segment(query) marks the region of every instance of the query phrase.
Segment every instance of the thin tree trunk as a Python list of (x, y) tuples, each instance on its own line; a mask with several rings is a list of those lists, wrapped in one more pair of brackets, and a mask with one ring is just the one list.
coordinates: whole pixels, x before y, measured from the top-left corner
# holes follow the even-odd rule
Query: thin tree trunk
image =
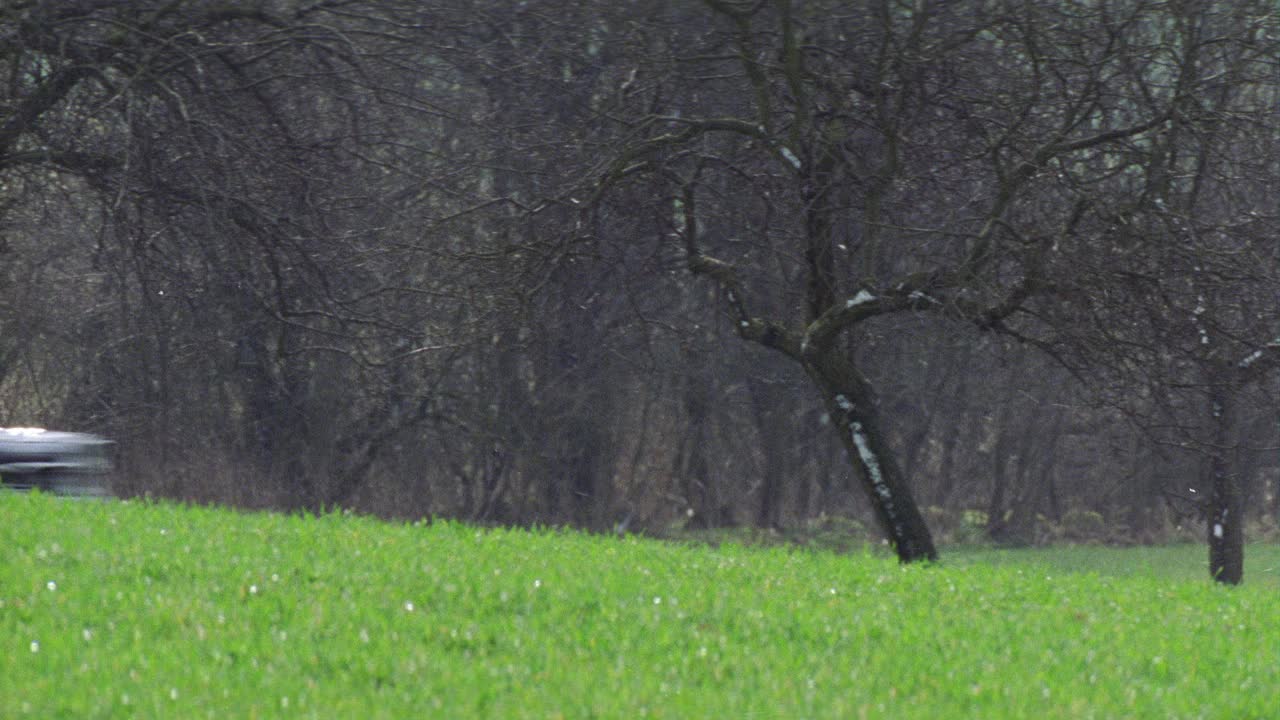
[(1244, 558), (1242, 498), (1238, 479), (1233, 471), (1234, 449), (1230, 435), (1231, 426), (1231, 405), (1228, 389), (1216, 384), (1210, 393), (1214, 427), (1211, 463), (1212, 479), (1208, 520), (1209, 568), (1211, 577), (1218, 582), (1226, 584), (1239, 584), (1243, 579), (1243, 562)]
[(712, 487), (713, 482), (706, 457), (706, 449), (712, 390), (708, 386), (711, 381), (705, 377), (685, 378), (683, 400), (686, 428), (681, 451), (676, 460), (676, 466), (690, 517), (688, 527), (703, 529), (717, 526), (717, 514), (715, 506), (715, 494)]
[(762, 528), (781, 529), (781, 519), (784, 477), (788, 448), (795, 440), (783, 427), (784, 423), (790, 420), (791, 406), (784, 397), (786, 390), (780, 390), (775, 382), (752, 377), (748, 381), (751, 404), (760, 439), (761, 463), (761, 479), (759, 503), (757, 507), (756, 524)]
[(956, 488), (955, 473), (956, 448), (961, 444), (961, 438), (965, 435), (973, 436), (978, 433), (979, 422), (968, 413), (960, 415), (963, 420), (948, 430), (943, 440), (939, 461), (938, 481), (935, 487), (934, 502), (941, 507), (948, 507), (950, 503), (950, 498)]
[(1010, 529), (1010, 521), (1013, 517), (1012, 509), (1006, 510), (1006, 497), (1008, 489), (1008, 475), (1006, 471), (1006, 456), (999, 452), (999, 441), (992, 462), (992, 489), (987, 512), (988, 516), (985, 531), (988, 538), (998, 544), (1008, 543), (1012, 540)]
[(1280, 524), (1280, 475), (1278, 475), (1273, 489), (1272, 504), (1271, 512), (1277, 524)]

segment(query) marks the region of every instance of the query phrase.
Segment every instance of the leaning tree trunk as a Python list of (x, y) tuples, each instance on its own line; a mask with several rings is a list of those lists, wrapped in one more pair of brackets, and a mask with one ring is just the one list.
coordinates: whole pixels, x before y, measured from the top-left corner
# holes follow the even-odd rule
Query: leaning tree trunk
[(1239, 480), (1233, 471), (1232, 457), (1234, 449), (1230, 435), (1231, 426), (1229, 389), (1216, 385), (1212, 390), (1211, 397), (1214, 430), (1211, 463), (1212, 478), (1208, 514), (1208, 535), (1210, 574), (1218, 583), (1239, 584), (1243, 578), (1243, 562), (1244, 558), (1242, 496)]
[[(691, 185), (685, 185), (678, 225), (682, 226), (690, 270), (718, 281), (737, 318), (738, 335), (800, 361), (821, 393), (828, 412), (874, 510), (875, 518), (903, 563), (938, 558), (934, 542), (900, 468), (882, 435), (874, 391), (849, 358), (833, 347), (835, 337), (852, 322), (841, 310), (851, 310), (866, 302), (860, 295), (837, 307), (830, 217), (831, 199), (825, 189), (808, 198), (806, 258), (809, 268), (806, 293), (810, 322), (801, 337), (776, 324), (750, 315), (741, 292), (741, 283), (732, 264), (702, 254), (697, 245), (696, 196)], [(811, 187), (828, 189), (833, 158), (826, 156), (819, 165), (825, 169), (816, 174)]]
[(833, 352), (827, 352), (807, 363), (809, 373), (822, 392), (832, 421), (852, 462), (857, 469), (864, 489), (873, 506), (876, 518), (902, 563), (938, 559), (931, 534), (897, 462), (883, 436), (874, 393), (868, 382), (849, 360)]

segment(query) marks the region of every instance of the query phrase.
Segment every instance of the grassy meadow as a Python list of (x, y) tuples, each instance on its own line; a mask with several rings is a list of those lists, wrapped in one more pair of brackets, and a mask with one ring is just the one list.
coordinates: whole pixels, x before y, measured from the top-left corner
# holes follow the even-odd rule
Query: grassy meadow
[(967, 550), (950, 554), (938, 567), (903, 567), (880, 554), (681, 544), (553, 531), (479, 529), (456, 523), (390, 524), (359, 517), (256, 514), (165, 504), (69, 501), (37, 495), (0, 494), (0, 717), (44, 717), (835, 718), (1273, 718), (1280, 714), (1280, 553), (1275, 546), (1251, 546), (1245, 586), (1226, 589), (1204, 579), (1204, 550), (1198, 546), (1143, 549), (1069, 548), (1028, 551)]

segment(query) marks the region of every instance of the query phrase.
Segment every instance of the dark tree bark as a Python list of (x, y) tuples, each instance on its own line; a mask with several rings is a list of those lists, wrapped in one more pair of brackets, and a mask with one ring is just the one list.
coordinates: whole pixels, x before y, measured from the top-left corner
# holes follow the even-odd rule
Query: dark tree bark
[(676, 461), (676, 471), (680, 479), (689, 517), (687, 526), (696, 529), (706, 529), (726, 524), (715, 485), (716, 481), (710, 470), (708, 458), (714, 387), (714, 381), (705, 373), (702, 359), (692, 360), (693, 375), (684, 379), (682, 401), (686, 429)]
[(794, 435), (784, 430), (794, 409), (788, 399), (787, 389), (779, 386), (779, 382), (752, 376), (748, 380), (748, 389), (757, 431), (760, 437), (761, 467), (758, 503), (756, 509), (756, 525), (762, 528), (781, 529), (783, 504), (788, 462), (794, 455), (789, 449), (795, 441)]
[(1219, 384), (1211, 388), (1210, 398), (1213, 420), (1213, 435), (1210, 459), (1211, 479), (1208, 513), (1209, 570), (1211, 577), (1219, 583), (1238, 585), (1243, 579), (1244, 547), (1243, 527), (1244, 523), (1242, 496), (1239, 479), (1235, 472), (1234, 456), (1236, 452), (1231, 425), (1233, 411), (1231, 395)]
[(871, 500), (877, 522), (902, 562), (938, 559), (932, 536), (893, 452), (885, 442), (874, 391), (859, 371), (845, 357), (828, 352), (810, 359), (807, 364), (810, 376), (821, 391), (830, 416), (843, 445), (858, 473), (864, 491)]

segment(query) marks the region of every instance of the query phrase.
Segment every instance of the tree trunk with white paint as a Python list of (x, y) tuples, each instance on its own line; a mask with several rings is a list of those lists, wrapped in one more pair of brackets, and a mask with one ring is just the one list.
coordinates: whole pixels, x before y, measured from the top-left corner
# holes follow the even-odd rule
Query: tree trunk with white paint
[(1212, 479), (1208, 513), (1208, 535), (1210, 574), (1213, 579), (1223, 584), (1239, 584), (1243, 578), (1243, 561), (1244, 557), (1242, 496), (1239, 480), (1233, 471), (1234, 444), (1230, 434), (1231, 426), (1231, 402), (1229, 390), (1216, 385), (1211, 392), (1211, 400), (1214, 426), (1211, 465)]
[(822, 391), (833, 426), (839, 434), (872, 505), (878, 522), (902, 563), (924, 560), (936, 560), (938, 556), (931, 534), (893, 453), (883, 437), (874, 393), (869, 383), (852, 363), (839, 354), (828, 352), (808, 360), (809, 374)]

